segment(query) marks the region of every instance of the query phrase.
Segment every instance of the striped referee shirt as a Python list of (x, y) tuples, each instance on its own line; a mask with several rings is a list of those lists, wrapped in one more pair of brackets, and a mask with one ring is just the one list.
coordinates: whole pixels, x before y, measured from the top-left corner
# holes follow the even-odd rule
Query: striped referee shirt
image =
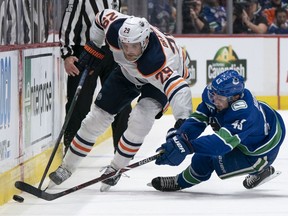
[(105, 9), (110, 8), (114, 9), (119, 10), (120, 6), (120, 0), (69, 0), (61, 23), (60, 32), (61, 56), (63, 58), (73, 55), (73, 46), (84, 46), (86, 42), (90, 40), (90, 32), (89, 30), (95, 18), (96, 13)]

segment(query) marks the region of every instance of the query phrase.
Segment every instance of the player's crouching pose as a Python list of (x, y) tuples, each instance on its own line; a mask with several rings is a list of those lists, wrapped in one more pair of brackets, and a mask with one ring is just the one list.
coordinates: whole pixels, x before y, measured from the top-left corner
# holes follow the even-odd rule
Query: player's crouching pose
[[(186, 169), (176, 176), (154, 178), (151, 183), (154, 188), (161, 191), (175, 191), (194, 186), (209, 179), (214, 170), (221, 179), (232, 177), (239, 175), (249, 174), (243, 182), (244, 187), (248, 189), (253, 188), (269, 179), (275, 171), (271, 165), (277, 156), (280, 147), (285, 136), (285, 127), (282, 119), (280, 115), (268, 105), (255, 99), (249, 90), (244, 88), (244, 78), (233, 70), (228, 70), (217, 76), (204, 90), (202, 96), (202, 103), (197, 107), (197, 111), (192, 114), (173, 135), (168, 136), (167, 141), (157, 150), (164, 150), (163, 156), (156, 160), (156, 164), (161, 165), (167, 164), (173, 166), (179, 165), (185, 158), (189, 154), (193, 154), (191, 163)], [(215, 132), (211, 135), (199, 136), (209, 124)]]
[[(101, 47), (105, 39), (113, 54), (115, 61), (120, 65), (109, 77), (102, 87), (91, 110), (83, 121), (66, 154), (60, 167), (49, 175), (50, 179), (56, 184), (60, 184), (71, 176), (81, 161), (91, 150), (98, 136), (104, 132), (113, 121), (115, 114), (118, 113), (135, 98), (140, 95), (137, 103), (130, 115), (127, 129), (122, 136), (118, 144), (118, 148), (111, 163), (105, 171), (105, 175), (128, 165), (143, 143), (145, 137), (149, 132), (153, 125), (155, 118), (160, 118), (163, 112), (170, 103), (176, 121), (188, 118), (192, 111), (191, 91), (185, 79), (189, 76), (187, 67), (184, 64), (184, 54), (180, 46), (176, 44), (173, 37), (162, 33), (154, 27), (149, 24), (145, 18), (131, 17), (110, 9), (106, 9), (96, 15), (96, 19), (92, 27), (91, 38), (94, 44), (89, 43), (89, 51), (94, 45), (95, 52), (100, 52), (97, 47)], [(118, 182), (120, 175), (119, 175), (104, 181), (101, 187), (101, 191), (105, 191)]]

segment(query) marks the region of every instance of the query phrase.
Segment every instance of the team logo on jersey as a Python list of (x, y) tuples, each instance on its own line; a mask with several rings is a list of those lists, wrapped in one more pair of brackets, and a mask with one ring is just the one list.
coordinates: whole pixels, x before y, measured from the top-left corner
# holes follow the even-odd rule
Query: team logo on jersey
[(237, 101), (231, 104), (231, 107), (233, 111), (236, 111), (242, 109), (246, 109), (248, 106), (246, 102), (247, 101), (241, 100), (237, 100)]
[(214, 78), (221, 73), (227, 70), (231, 69), (236, 70), (239, 74), (243, 76), (246, 81), (247, 77), (247, 60), (245, 59), (239, 59), (235, 51), (233, 50), (231, 45), (228, 46), (222, 47), (216, 52), (216, 53), (213, 60), (207, 60), (207, 67), (206, 65), (207, 71), (207, 84), (211, 83)]

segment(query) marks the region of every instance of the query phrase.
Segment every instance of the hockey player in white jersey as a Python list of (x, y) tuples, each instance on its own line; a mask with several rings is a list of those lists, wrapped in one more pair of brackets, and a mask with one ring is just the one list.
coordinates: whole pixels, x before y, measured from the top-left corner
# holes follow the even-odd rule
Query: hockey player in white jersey
[[(184, 119), (188, 118), (192, 111), (191, 91), (185, 79), (189, 77), (188, 68), (184, 65), (185, 59), (185, 54), (181, 47), (177, 44), (171, 35), (167, 35), (161, 32), (156, 28), (150, 25), (146, 19), (122, 14), (114, 10), (106, 9), (96, 15), (96, 19), (91, 30), (91, 41), (85, 47), (86, 52), (79, 61), (79, 64), (86, 65), (101, 61), (88, 55), (93, 52), (93, 56), (102, 56), (103, 52), (99, 49), (105, 40), (113, 54), (115, 61), (120, 65), (109, 77), (103, 86), (96, 99), (94, 105), (84, 120), (62, 162), (58, 169), (49, 175), (50, 179), (56, 184), (60, 184), (71, 176), (76, 169), (80, 162), (91, 150), (98, 136), (102, 134), (113, 121), (115, 114), (119, 113), (123, 107), (134, 99), (139, 96), (137, 103), (130, 115), (127, 129), (122, 136), (118, 144), (118, 148), (110, 165), (105, 169), (105, 175), (128, 165), (130, 161), (141, 147), (145, 137), (152, 128), (155, 119), (160, 118), (163, 113), (170, 103), (176, 123)], [(118, 182), (120, 175), (119, 175), (102, 182), (101, 191), (106, 191)]]

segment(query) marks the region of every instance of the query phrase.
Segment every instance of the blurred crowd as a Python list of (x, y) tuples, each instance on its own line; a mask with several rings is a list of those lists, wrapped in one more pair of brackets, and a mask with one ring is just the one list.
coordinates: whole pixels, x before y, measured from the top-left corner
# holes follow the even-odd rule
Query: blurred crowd
[[(288, 34), (288, 0), (233, 0), (233, 34), (251, 34)], [(223, 34), (227, 33), (227, 0), (182, 0), (182, 34), (193, 34), (197, 33), (206, 34)], [(150, 22), (168, 33), (175, 33), (176, 25), (176, 18), (177, 12), (176, 8), (177, 0), (168, 0), (156, 1), (151, 0), (149, 6), (149, 13)]]
[[(55, 37), (58, 33), (63, 12), (68, 0), (0, 0), (0, 44), (17, 44), (40, 43), (52, 41), (58, 41)], [(179, 8), (179, 0), (145, 0), (147, 3), (147, 18), (152, 25), (156, 26), (163, 31), (172, 34), (178, 33), (187, 34), (227, 34), (227, 20), (228, 10), (227, 6), (228, 0), (182, 0)], [(233, 0), (233, 34), (288, 34), (288, 0)], [(125, 13), (129, 13), (129, 0), (123, 0), (121, 12)], [(176, 31), (177, 25), (181, 25), (181, 31)]]

